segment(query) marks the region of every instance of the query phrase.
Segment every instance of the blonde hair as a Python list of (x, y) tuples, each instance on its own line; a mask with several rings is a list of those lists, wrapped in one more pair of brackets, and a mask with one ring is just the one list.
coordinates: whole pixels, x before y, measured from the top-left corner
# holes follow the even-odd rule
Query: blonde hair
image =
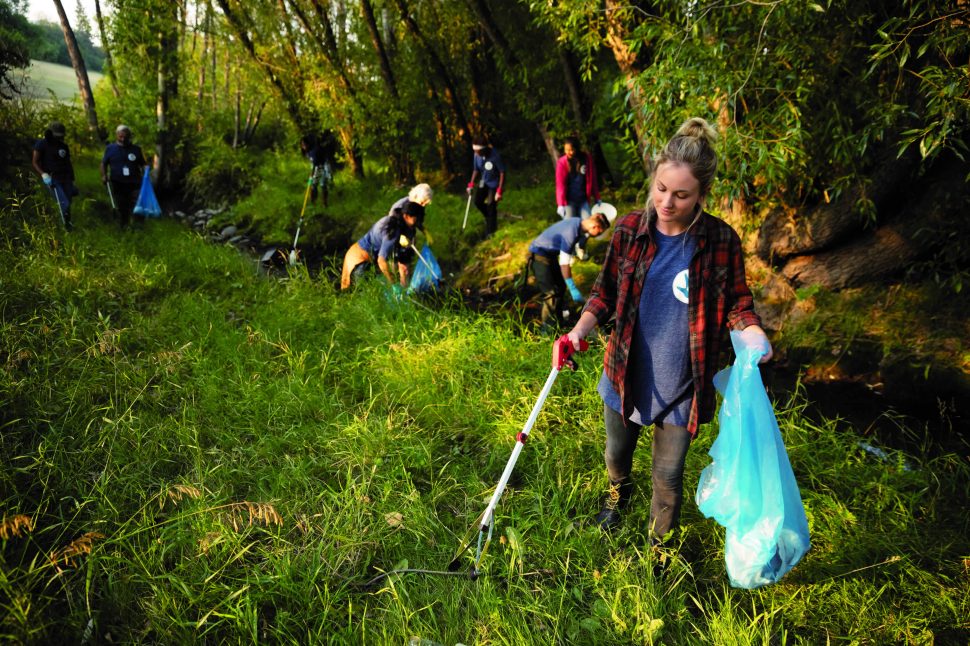
[(714, 147), (718, 137), (716, 130), (704, 118), (694, 117), (684, 122), (654, 161), (654, 169), (665, 163), (673, 163), (687, 166), (699, 183), (700, 194), (706, 197), (711, 187), (717, 170), (718, 162)]
[(429, 184), (425, 183), (422, 183), (415, 186), (409, 191), (408, 200), (425, 206), (431, 203), (433, 196), (433, 191)]

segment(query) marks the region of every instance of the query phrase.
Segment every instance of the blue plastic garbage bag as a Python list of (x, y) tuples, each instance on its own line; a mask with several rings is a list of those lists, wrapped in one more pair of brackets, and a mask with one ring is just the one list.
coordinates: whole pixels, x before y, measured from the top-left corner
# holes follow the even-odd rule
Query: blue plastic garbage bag
[(154, 192), (151, 181), (148, 166), (145, 169), (139, 196), (133, 211), (137, 215), (148, 217), (156, 218), (161, 216), (162, 211)]
[(428, 245), (424, 245), (419, 256), (410, 282), (409, 291), (417, 292), (428, 291), (433, 291), (439, 287), (442, 275), (440, 267), (433, 253)]
[(799, 562), (810, 546), (808, 524), (801, 498), (773, 410), (758, 369), (758, 360), (765, 353), (763, 348), (744, 345), (740, 333), (731, 331), (731, 340), (737, 357), (733, 367), (720, 371), (714, 378), (715, 386), (724, 397), (719, 414), (719, 433), (709, 452), (713, 462), (701, 474), (696, 499), (700, 511), (726, 528), (725, 545), (726, 568), (732, 586), (749, 589), (776, 582)]

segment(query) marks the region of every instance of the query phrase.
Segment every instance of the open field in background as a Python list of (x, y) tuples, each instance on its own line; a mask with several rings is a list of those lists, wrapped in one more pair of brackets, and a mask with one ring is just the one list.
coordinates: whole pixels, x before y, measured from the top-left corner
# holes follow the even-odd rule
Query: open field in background
[[(22, 75), (26, 82), (27, 96), (46, 101), (51, 99), (51, 92), (58, 101), (70, 101), (79, 94), (77, 78), (72, 67), (43, 61), (32, 60), (30, 67), (23, 71), (14, 71)], [(102, 73), (88, 70), (88, 76), (93, 89), (103, 77)]]
[[(663, 581), (654, 578), (644, 530), (649, 510), (649, 442), (637, 454), (637, 497), (621, 531), (608, 537), (582, 524), (598, 507), (603, 489), (601, 404), (595, 390), (603, 348), (596, 342), (577, 371), (559, 377), (497, 511), (495, 537), (480, 578), (395, 575), (370, 588), (362, 585), (380, 572), (400, 567), (444, 569), (465, 530), (483, 509), (548, 371), (549, 342), (535, 337), (512, 314), (475, 315), (458, 302), (389, 301), (375, 284), (349, 295), (335, 293), (326, 271), (314, 280), (300, 267), (280, 281), (258, 275), (252, 261), (231, 247), (213, 246), (168, 218), (150, 223), (144, 232), (118, 233), (91, 168), (80, 168), (75, 232), (65, 237), (50, 204), (30, 196), (0, 205), (0, 263), (7, 268), (0, 293), (0, 639), (36, 643), (408, 643), (414, 637), (438, 644), (966, 644), (970, 638), (970, 465), (959, 455), (915, 451), (881, 460), (859, 447), (857, 431), (836, 420), (809, 422), (802, 396), (776, 403), (781, 428), (808, 513), (814, 548), (782, 583), (752, 592), (728, 588), (723, 561), (723, 530), (699, 515), (692, 496), (717, 424), (705, 428), (689, 456), (680, 558)], [(441, 249), (459, 246), (460, 198), (436, 201)], [(350, 204), (373, 201), (374, 187), (341, 183), (339, 197)], [(341, 217), (346, 231), (359, 226), (358, 210)]]

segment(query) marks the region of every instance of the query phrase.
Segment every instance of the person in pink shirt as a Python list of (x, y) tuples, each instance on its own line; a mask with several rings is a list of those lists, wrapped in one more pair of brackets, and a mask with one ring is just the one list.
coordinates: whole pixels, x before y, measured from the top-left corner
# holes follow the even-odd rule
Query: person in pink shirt
[(565, 139), (563, 147), (564, 154), (559, 159), (556, 165), (556, 190), (557, 212), (561, 218), (574, 217), (589, 218), (591, 213), (591, 205), (599, 204), (600, 198), (596, 171), (592, 155), (582, 150), (578, 138), (571, 135)]

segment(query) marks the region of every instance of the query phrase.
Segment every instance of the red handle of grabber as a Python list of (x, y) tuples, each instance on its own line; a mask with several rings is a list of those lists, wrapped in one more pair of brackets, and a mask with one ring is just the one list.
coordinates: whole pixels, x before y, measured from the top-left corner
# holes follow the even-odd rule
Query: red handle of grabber
[[(558, 353), (558, 361), (556, 367), (557, 370), (562, 370), (566, 365), (575, 370), (575, 362), (570, 359), (576, 351), (572, 343), (566, 334), (556, 340), (556, 345)], [(584, 340), (580, 340), (580, 352), (586, 351), (589, 346), (588, 342)]]

